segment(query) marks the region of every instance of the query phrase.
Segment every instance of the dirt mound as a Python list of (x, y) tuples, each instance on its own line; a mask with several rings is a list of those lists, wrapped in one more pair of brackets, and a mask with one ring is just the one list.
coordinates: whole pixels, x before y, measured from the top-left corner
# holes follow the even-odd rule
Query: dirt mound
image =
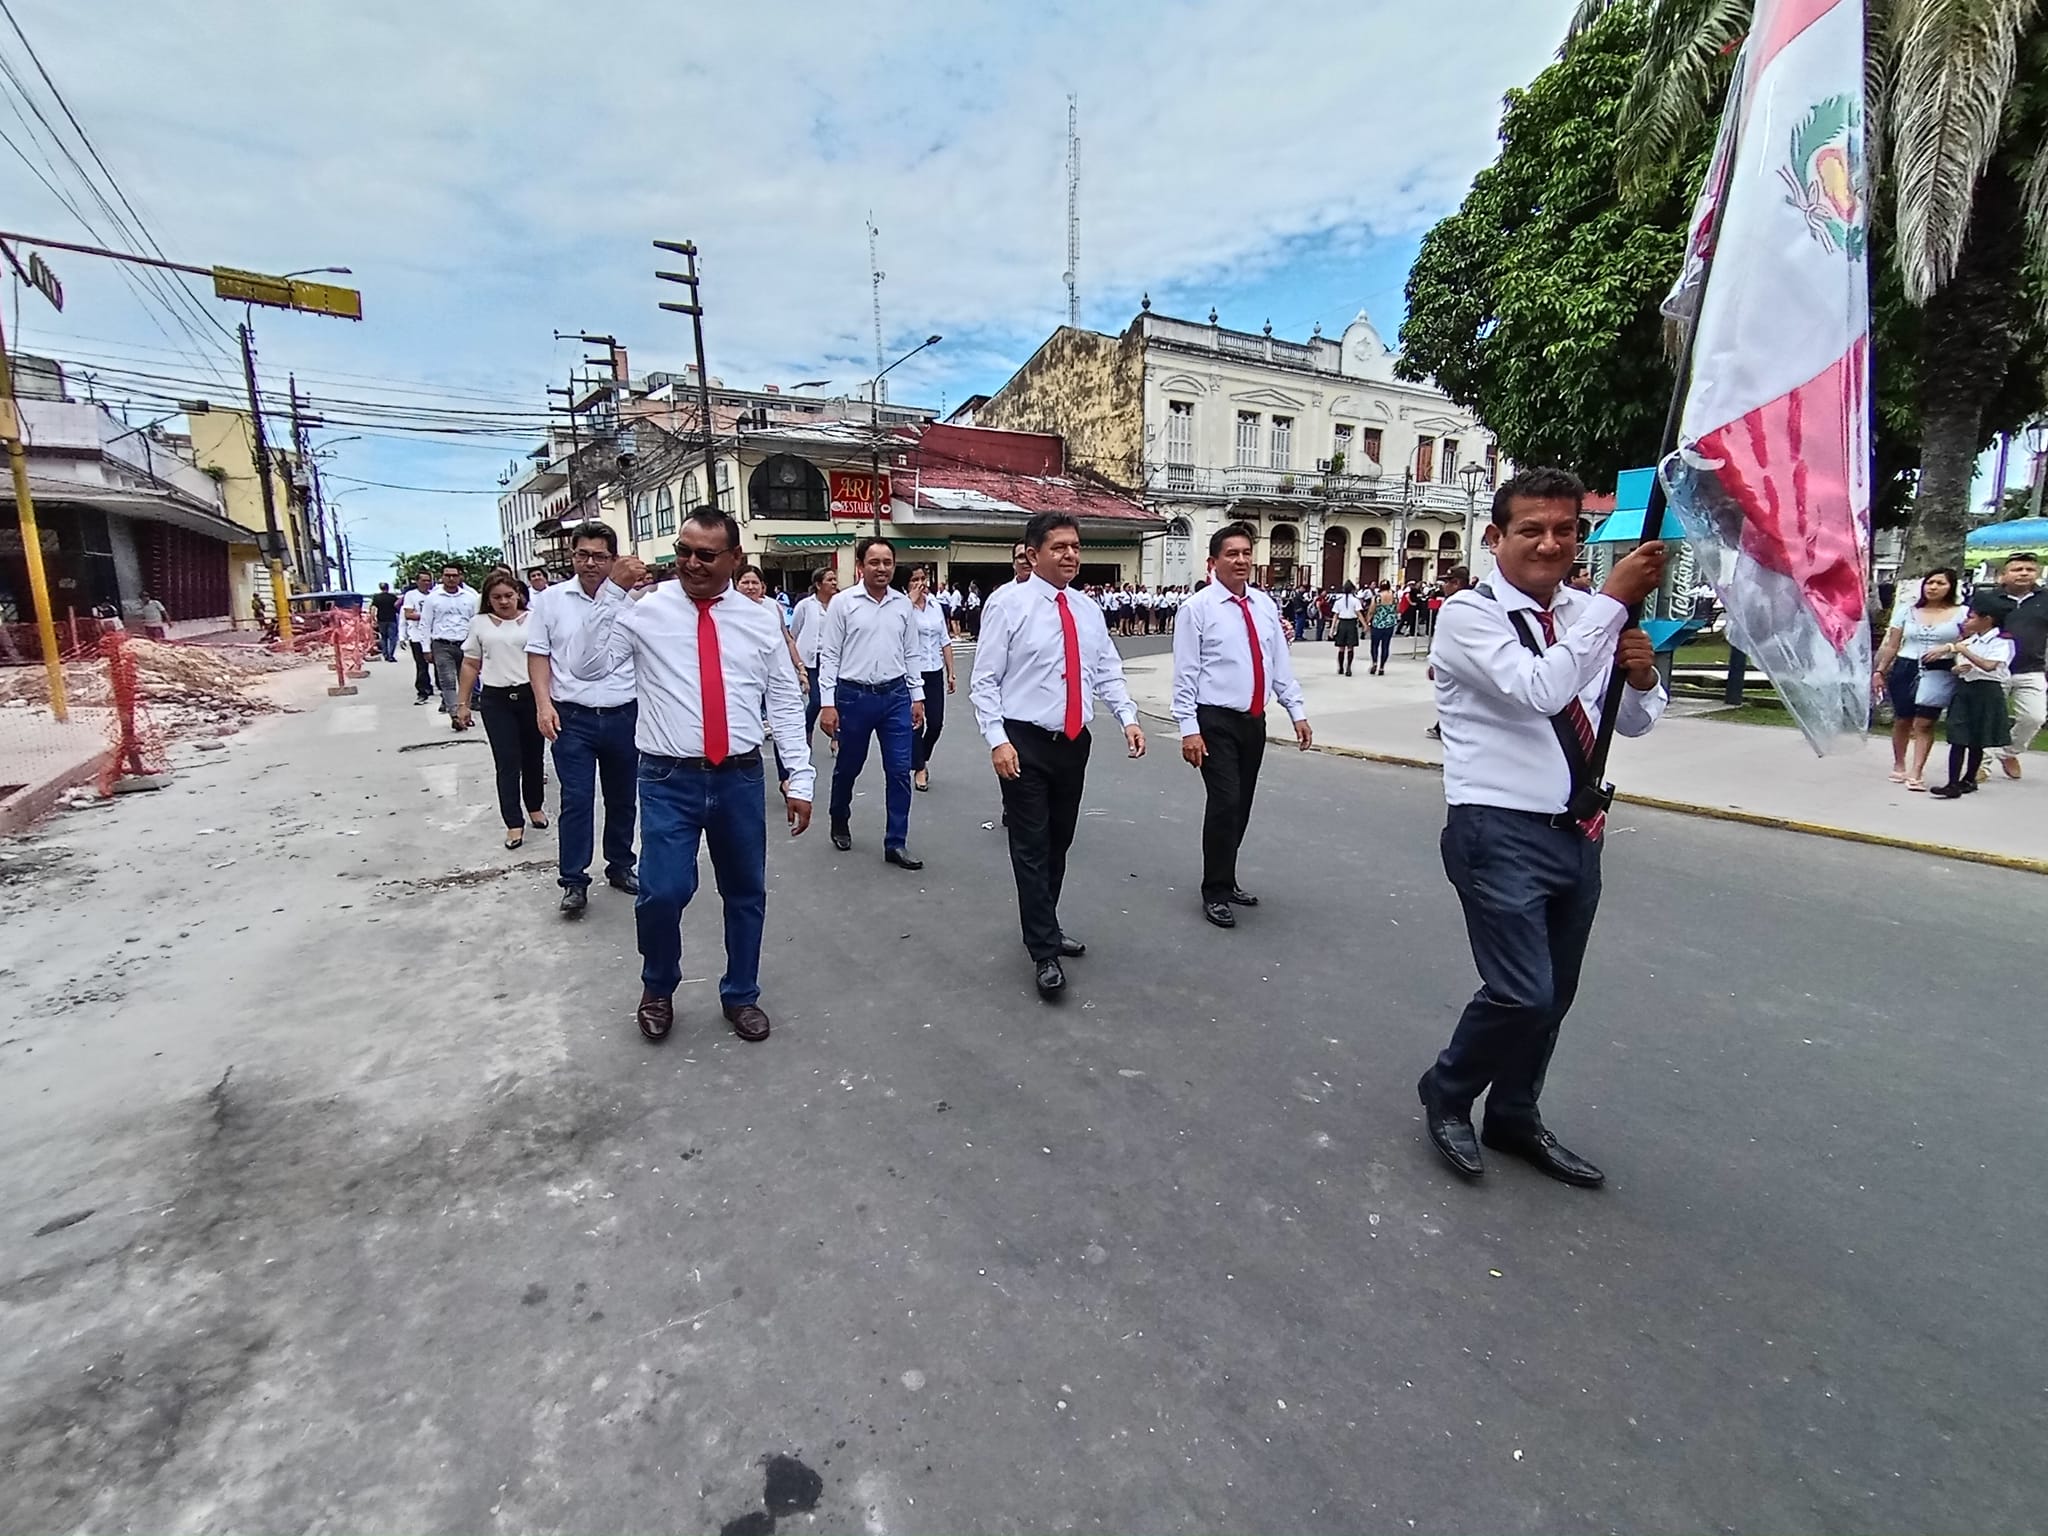
[[(281, 707), (263, 695), (252, 692), (249, 685), (266, 674), (308, 664), (305, 658), (274, 654), (253, 646), (232, 648), (168, 644), (133, 638), (125, 643), (134, 660), (141, 699), (162, 728), (174, 734), (197, 728), (235, 723), (244, 717), (276, 712)], [(112, 703), (106, 663), (98, 659), (65, 664), (64, 673), (68, 699), (79, 707), (106, 707)], [(0, 705), (48, 705), (47, 677), (41, 666), (0, 668)]]

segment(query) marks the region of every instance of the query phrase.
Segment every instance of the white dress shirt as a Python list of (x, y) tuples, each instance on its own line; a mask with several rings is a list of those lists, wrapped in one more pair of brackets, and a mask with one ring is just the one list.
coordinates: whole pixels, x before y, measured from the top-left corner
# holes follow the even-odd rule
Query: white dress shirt
[(477, 615), (480, 605), (479, 593), (463, 584), (451, 593), (438, 584), (420, 599), (421, 626), (429, 640), (462, 642), (467, 638), (471, 619)]
[[(1201, 704), (1247, 711), (1251, 703), (1254, 679), (1250, 639), (1239, 603), (1221, 581), (1215, 581), (1187, 606), (1174, 628), (1172, 710), (1182, 736), (1200, 734), (1195, 710)], [(1304, 695), (1294, 674), (1277, 607), (1267, 593), (1248, 585), (1244, 594), (1260, 639), (1267, 691), (1282, 704), (1293, 721), (1306, 719)]]
[(946, 664), (944, 652), (951, 644), (945, 610), (938, 599), (929, 596), (922, 610), (911, 604), (916, 616), (920, 653), (919, 661), (921, 670), (926, 673), (942, 671)]
[(814, 672), (817, 668), (825, 618), (829, 612), (814, 593), (807, 595), (796, 603), (790, 619), (790, 630), (797, 642), (799, 654), (806, 668)]
[(501, 620), (493, 614), (478, 613), (472, 618), (463, 649), (465, 657), (480, 661), (481, 682), (487, 687), (525, 687), (529, 682), (525, 661), (529, 615), (521, 614), (510, 620)]
[[(635, 670), (630, 656), (612, 673), (592, 682), (576, 676), (554, 660), (574, 631), (584, 626), (594, 616), (599, 600), (585, 593), (580, 578), (549, 588), (544, 601), (533, 603), (527, 625), (526, 649), (529, 654), (550, 657), (550, 694), (553, 701), (593, 708), (615, 708), (631, 702), (635, 696)], [(598, 585), (601, 595), (608, 582)]]
[(1361, 618), (1365, 612), (1367, 604), (1360, 595), (1339, 591), (1331, 597), (1331, 614), (1334, 619), (1340, 620)]
[[(627, 660), (634, 664), (638, 703), (636, 745), (642, 753), (697, 759), (705, 754), (697, 635), (699, 611), (679, 582), (664, 582), (636, 603), (613, 581), (600, 588), (589, 619), (568, 636), (555, 655), (558, 665), (587, 682), (606, 678)], [(804, 704), (778, 617), (729, 586), (712, 607), (725, 690), (728, 749), (734, 756), (760, 747), (767, 731), (772, 729), (781, 765), (790, 771), (786, 791), (791, 799), (810, 801), (815, 777), (804, 729)]]
[[(1007, 593), (1015, 592), (1029, 585), (1032, 578), (1028, 576), (1022, 581), (1014, 580), (992, 589), (983, 605), (983, 621), (985, 624), (987, 611), (991, 608)], [(1076, 589), (1069, 589), (1075, 591), (1077, 595), (1083, 595)]]
[(916, 611), (904, 593), (887, 587), (879, 600), (870, 595), (865, 585), (838, 594), (826, 612), (818, 656), (820, 707), (836, 707), (835, 690), (839, 681), (882, 685), (901, 678), (907, 681), (912, 701), (922, 701), (924, 694)]
[[(1495, 572), (1488, 580), (1494, 599), (1466, 590), (1446, 600), (1439, 613), (1430, 652), (1443, 753), (1445, 795), (1450, 804), (1478, 804), (1554, 815), (1567, 810), (1571, 774), (1551, 720), (1577, 697), (1597, 732), (1604, 693), (1628, 611), (1614, 598), (1560, 586), (1549, 607), (1559, 638), (1539, 655), (1525, 649), (1508, 615), (1522, 609), (1538, 645), (1544, 645), (1538, 603)], [(1661, 684), (1646, 693), (1625, 685), (1615, 727), (1620, 736), (1642, 736), (1656, 724), (1669, 700)]]
[[(400, 641), (408, 645), (415, 642), (425, 645), (428, 641), (421, 605), (426, 595), (416, 588), (409, 588), (401, 595), (400, 620)], [(409, 618), (405, 616), (407, 609), (411, 609), (414, 616)]]
[[(1065, 727), (1067, 696), (1063, 629), (1057, 604), (1061, 591), (1035, 574), (1015, 592), (1000, 588), (1004, 601), (985, 604), (970, 691), (979, 729), (992, 748), (1008, 743), (1005, 719), (1018, 719), (1057, 733)], [(1137, 723), (1137, 712), (1126, 685), (1120, 656), (1110, 639), (1102, 612), (1084, 593), (1070, 586), (1064, 591), (1076, 631), (1081, 663), (1084, 726), (1091, 696), (1108, 704), (1124, 727)]]

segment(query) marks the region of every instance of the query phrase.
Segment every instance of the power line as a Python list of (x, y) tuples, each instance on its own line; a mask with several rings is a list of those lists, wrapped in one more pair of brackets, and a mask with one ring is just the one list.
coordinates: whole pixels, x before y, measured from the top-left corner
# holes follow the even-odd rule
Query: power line
[(365, 479), (337, 474), (330, 474), (324, 478), (351, 485), (423, 493), (450, 495), (465, 495), (498, 497), (506, 494), (506, 490), (415, 486)]

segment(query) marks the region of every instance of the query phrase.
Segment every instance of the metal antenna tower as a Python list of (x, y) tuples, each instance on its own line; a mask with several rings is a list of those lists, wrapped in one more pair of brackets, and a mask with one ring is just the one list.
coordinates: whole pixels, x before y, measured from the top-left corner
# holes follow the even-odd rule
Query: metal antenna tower
[(1068, 291), (1068, 325), (1078, 329), (1080, 322), (1077, 280), (1080, 249), (1080, 228), (1078, 210), (1079, 167), (1078, 163), (1079, 145), (1077, 126), (1077, 97), (1070, 92), (1069, 99), (1068, 148), (1067, 269), (1062, 276)]
[(871, 393), (877, 404), (886, 400), (886, 381), (881, 379), (885, 364), (880, 299), (880, 289), (886, 274), (879, 268), (877, 250), (878, 229), (873, 223), (870, 211), (867, 227), (873, 295), (873, 316), (877, 383), (871, 386)]

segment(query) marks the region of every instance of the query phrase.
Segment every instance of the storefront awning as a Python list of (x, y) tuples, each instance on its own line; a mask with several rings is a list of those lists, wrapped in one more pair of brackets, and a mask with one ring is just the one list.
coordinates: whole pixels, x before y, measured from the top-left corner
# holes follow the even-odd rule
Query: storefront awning
[[(826, 549), (850, 546), (864, 535), (860, 534), (796, 535), (784, 534), (771, 536), (771, 547), (776, 550)], [(946, 551), (951, 541), (941, 538), (906, 538), (890, 530), (884, 534), (899, 551)]]

